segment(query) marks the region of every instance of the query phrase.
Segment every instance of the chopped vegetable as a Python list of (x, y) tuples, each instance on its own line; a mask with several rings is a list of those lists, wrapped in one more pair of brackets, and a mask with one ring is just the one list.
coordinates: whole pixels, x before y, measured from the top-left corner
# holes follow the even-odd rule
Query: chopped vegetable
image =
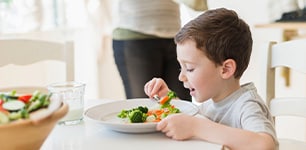
[(167, 107), (169, 107), (167, 106), (171, 103), (170, 102), (172, 99), (177, 97), (175, 92), (171, 91), (170, 90), (166, 96), (165, 96), (159, 101), (162, 106)]
[(148, 108), (147, 107), (139, 106), (138, 109), (139, 110), (143, 113), (147, 113), (148, 112)]
[(149, 122), (156, 122), (157, 119), (156, 119), (155, 115), (149, 115), (148, 117), (147, 115), (146, 121)]
[(163, 105), (164, 104), (170, 99), (169, 96), (165, 96), (161, 99), (160, 100), (159, 102), (161, 102), (159, 103)]
[(8, 123), (15, 120), (29, 118), (30, 113), (39, 109), (42, 108), (48, 107), (50, 103), (50, 94), (44, 94), (36, 90), (33, 94), (17, 95), (17, 93), (15, 90), (8, 93), (0, 93), (0, 125), (3, 124)]
[(33, 96), (29, 94), (27, 95), (23, 95), (18, 97), (18, 100), (25, 102), (23, 103), (28, 103), (29, 102), (31, 97)]
[(127, 118), (128, 117), (128, 113), (131, 111), (128, 110), (122, 110), (117, 116), (117, 117), (122, 118)]
[(164, 118), (171, 114), (178, 113), (181, 111), (173, 105), (170, 104), (171, 99), (176, 97), (176, 96), (175, 92), (171, 91), (169, 91), (167, 95), (160, 100), (160, 104), (159, 108), (149, 110), (147, 107), (143, 106), (138, 106), (138, 107), (127, 110), (123, 109), (120, 113), (118, 113), (117, 117), (122, 118), (128, 118), (131, 123), (153, 122), (158, 122), (162, 120)]
[(138, 123), (145, 122), (146, 118), (147, 118), (146, 114), (141, 111), (142, 110), (137, 109), (135, 110), (134, 110), (131, 112), (130, 112), (128, 116), (131, 123)]
[(21, 112), (19, 111), (17, 112), (13, 112), (8, 115), (9, 119), (12, 120), (16, 120), (20, 118), (22, 118)]
[(5, 110), (1, 104), (0, 106), (0, 112), (4, 113), (5, 114), (9, 114), (9, 110), (8, 112), (6, 109)]
[(117, 116), (120, 118), (129, 118), (129, 121), (132, 123), (144, 122), (145, 121), (147, 116), (146, 113), (148, 112), (148, 108), (147, 107), (139, 106), (139, 107), (128, 110), (122, 110)]
[(15, 100), (10, 100), (12, 101), (5, 102), (2, 106), (3, 108), (9, 111), (18, 111), (24, 108), (25, 107), (25, 103), (21, 101)]
[(9, 120), (8, 116), (4, 113), (0, 111), (0, 124), (4, 124), (9, 122)]

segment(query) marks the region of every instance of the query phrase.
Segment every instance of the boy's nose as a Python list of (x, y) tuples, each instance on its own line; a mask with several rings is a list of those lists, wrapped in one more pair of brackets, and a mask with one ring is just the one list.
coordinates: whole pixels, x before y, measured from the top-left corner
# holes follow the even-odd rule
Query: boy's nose
[(184, 75), (183, 71), (180, 71), (180, 73), (178, 77), (179, 81), (184, 82), (188, 81), (187, 80), (186, 76)]

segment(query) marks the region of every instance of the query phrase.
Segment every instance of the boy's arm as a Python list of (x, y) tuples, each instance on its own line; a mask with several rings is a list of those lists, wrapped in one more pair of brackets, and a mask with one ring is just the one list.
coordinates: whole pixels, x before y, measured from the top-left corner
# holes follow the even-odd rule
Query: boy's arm
[(275, 144), (273, 139), (272, 136), (266, 133), (257, 133), (241, 129), (235, 128), (234, 128), (213, 122), (206, 118), (199, 118), (193, 117), (195, 118), (194, 123), (195, 127), (193, 131), (195, 131), (194, 136), (210, 142), (222, 144), (232, 150), (246, 150), (244, 149), (252, 150), (252, 149), (256, 150), (260, 149), (261, 150), (274, 150), (275, 148)]
[(207, 2), (207, 0), (173, 0), (178, 3), (182, 3), (189, 7), (190, 8), (191, 8), (196, 11), (203, 11), (208, 9)]

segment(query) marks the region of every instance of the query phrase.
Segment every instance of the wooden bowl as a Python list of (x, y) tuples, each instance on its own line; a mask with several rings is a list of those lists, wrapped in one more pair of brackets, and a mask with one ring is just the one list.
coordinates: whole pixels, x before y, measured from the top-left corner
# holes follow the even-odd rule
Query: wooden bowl
[(39, 150), (42, 145), (56, 124), (58, 120), (62, 118), (63, 116), (67, 114), (68, 110), (68, 105), (62, 102), (61, 106), (50, 115), (37, 121), (36, 121), (29, 119), (15, 121), (8, 124), (2, 125), (0, 125), (0, 142), (1, 140), (0, 149), (3, 150)]

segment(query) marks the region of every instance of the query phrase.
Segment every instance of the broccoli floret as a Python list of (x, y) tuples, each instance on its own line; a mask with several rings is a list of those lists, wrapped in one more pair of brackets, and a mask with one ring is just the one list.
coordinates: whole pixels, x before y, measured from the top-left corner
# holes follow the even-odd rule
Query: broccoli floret
[(180, 113), (180, 110), (177, 108), (172, 108), (174, 109), (170, 112), (175, 113)]
[(176, 98), (177, 96), (175, 92), (173, 91), (169, 91), (167, 94), (168, 97), (169, 95), (169, 99)]
[(143, 113), (147, 113), (148, 112), (148, 108), (147, 107), (139, 106), (138, 109), (139, 110)]
[(117, 117), (122, 118), (128, 118), (131, 123), (136, 123), (145, 122), (147, 117), (148, 108), (145, 106), (138, 106), (137, 108), (133, 108), (128, 110), (122, 110), (119, 114), (118, 112)]
[(126, 118), (128, 116), (129, 112), (128, 110), (122, 110), (117, 116), (120, 118)]
[(177, 108), (171, 106), (169, 107), (168, 108), (169, 112), (172, 114), (176, 113), (180, 113), (180, 110)]
[(145, 121), (147, 116), (146, 114), (141, 111), (137, 109), (135, 110), (134, 110), (128, 114), (129, 119), (131, 123), (141, 123)]

